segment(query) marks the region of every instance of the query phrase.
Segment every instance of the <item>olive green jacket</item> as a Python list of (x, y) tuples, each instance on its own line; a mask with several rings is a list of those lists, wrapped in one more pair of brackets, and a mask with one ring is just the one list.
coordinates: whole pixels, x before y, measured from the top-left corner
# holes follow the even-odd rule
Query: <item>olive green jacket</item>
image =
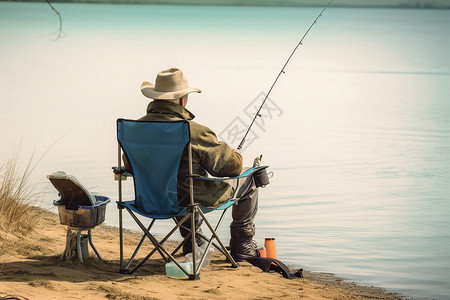
[[(215, 133), (207, 127), (192, 121), (195, 116), (187, 109), (177, 104), (162, 100), (154, 100), (147, 106), (147, 115), (143, 116), (140, 120), (153, 121), (170, 121), (187, 120), (190, 122), (193, 174), (197, 174), (203, 176), (211, 175), (217, 177), (238, 176), (242, 170), (243, 160), (240, 154), (235, 152), (224, 142), (219, 142)], [(217, 182), (194, 179), (194, 200), (204, 206), (217, 206), (223, 204), (231, 195), (233, 191), (232, 187), (228, 184), (223, 182)], [(189, 197), (188, 160), (187, 153), (184, 153), (178, 174), (179, 187), (178, 185), (179, 200), (182, 205), (189, 204)]]

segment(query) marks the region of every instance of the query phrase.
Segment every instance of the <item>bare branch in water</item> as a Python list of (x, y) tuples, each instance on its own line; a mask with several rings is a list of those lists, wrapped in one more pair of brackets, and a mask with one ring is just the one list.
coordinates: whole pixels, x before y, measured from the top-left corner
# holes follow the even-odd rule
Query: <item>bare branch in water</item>
[(62, 18), (59, 12), (54, 7), (49, 0), (46, 0), (46, 1), (53, 11), (58, 15), (60, 26), (59, 25), (59, 30), (58, 37), (55, 39), (57, 40), (63, 35), (62, 26)]

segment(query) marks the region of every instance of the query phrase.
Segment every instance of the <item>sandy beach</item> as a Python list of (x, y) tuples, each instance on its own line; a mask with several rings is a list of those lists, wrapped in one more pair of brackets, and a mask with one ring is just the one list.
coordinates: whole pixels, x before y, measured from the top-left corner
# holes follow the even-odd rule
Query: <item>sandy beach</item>
[[(58, 215), (48, 212), (42, 212), (35, 230), (25, 236), (0, 231), (0, 264), (0, 299), (182, 299), (355, 299), (404, 299), (400, 295), (377, 288), (359, 286), (326, 273), (316, 273), (304, 271), (304, 277), (290, 280), (283, 278), (279, 273), (266, 273), (248, 263), (242, 263), (238, 269), (232, 268), (216, 250), (209, 267), (202, 270), (201, 279), (196, 281), (169, 277), (165, 276), (164, 261), (157, 256), (147, 262), (145, 266), (131, 275), (119, 274), (119, 265), (118, 228), (104, 225), (98, 226), (92, 231), (93, 241), (104, 260), (99, 260), (91, 250), (91, 257), (82, 264), (78, 261), (58, 261), (64, 248), (67, 227), (60, 225)], [(139, 235), (133, 232), (127, 232), (125, 239), (126, 244), (134, 242)]]

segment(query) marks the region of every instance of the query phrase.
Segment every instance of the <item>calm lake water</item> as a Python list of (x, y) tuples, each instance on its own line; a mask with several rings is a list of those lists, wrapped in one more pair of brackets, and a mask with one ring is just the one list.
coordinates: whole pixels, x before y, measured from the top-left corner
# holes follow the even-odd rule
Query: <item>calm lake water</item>
[[(330, 272), (361, 284), (383, 287), (419, 299), (450, 299), (450, 101), (449, 97), (450, 69), (450, 10), (344, 9), (330, 7), (319, 20), (291, 61), (275, 88), (244, 152), (246, 165), (250, 165), (256, 155), (263, 154), (263, 163), (268, 164), (274, 175), (269, 186), (261, 191), (256, 240), (261, 245), (267, 236), (276, 238), (278, 257), (290, 265), (317, 271)], [(234, 147), (240, 143), (232, 131), (248, 123), (263, 93), (267, 91), (290, 53), (319, 12), (320, 8), (283, 8), (132, 6), (55, 4), (63, 18), (64, 37), (55, 42), (59, 25), (57, 17), (45, 3), (0, 3), (0, 122), (3, 144), (0, 150), (0, 163), (4, 163), (17, 150), (23, 167), (35, 150), (35, 160), (44, 155), (33, 173), (39, 189), (43, 191), (42, 206), (53, 210), (52, 201), (58, 195), (45, 176), (60, 169), (74, 175), (92, 191), (117, 199), (117, 189), (110, 170), (116, 162), (115, 120), (120, 117), (137, 118), (143, 115), (148, 102), (140, 93), (139, 86), (144, 79), (153, 82), (157, 71), (174, 66), (183, 69), (192, 85), (203, 90), (202, 94), (190, 96), (189, 107), (197, 116), (196, 120), (209, 126)], [(108, 207), (106, 224), (117, 225), (117, 208), (112, 204)], [(125, 184), (127, 198), (133, 197), (132, 181)], [(220, 233), (228, 239), (228, 229), (225, 223)]]

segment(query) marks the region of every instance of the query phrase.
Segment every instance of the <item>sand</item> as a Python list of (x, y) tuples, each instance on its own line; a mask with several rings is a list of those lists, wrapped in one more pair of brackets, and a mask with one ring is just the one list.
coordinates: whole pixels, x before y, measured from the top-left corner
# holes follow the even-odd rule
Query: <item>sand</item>
[[(363, 287), (343, 280), (327, 273), (315, 273), (304, 271), (304, 277), (290, 280), (283, 278), (279, 273), (266, 273), (246, 262), (240, 264), (240, 268), (232, 268), (216, 250), (209, 267), (202, 269), (200, 280), (191, 281), (186, 279), (172, 278), (165, 275), (165, 264), (158, 254), (132, 275), (119, 274), (119, 263), (118, 228), (102, 225), (92, 230), (93, 241), (104, 260), (99, 260), (91, 250), (91, 257), (82, 264), (78, 261), (60, 261), (59, 258), (64, 249), (66, 231), (67, 227), (60, 225), (58, 216), (48, 212), (43, 212), (35, 230), (25, 236), (10, 234), (0, 231), (0, 299), (182, 299), (354, 299), (405, 299), (398, 294), (371, 287)], [(125, 243), (130, 244), (138, 238), (138, 233), (126, 232)]]

